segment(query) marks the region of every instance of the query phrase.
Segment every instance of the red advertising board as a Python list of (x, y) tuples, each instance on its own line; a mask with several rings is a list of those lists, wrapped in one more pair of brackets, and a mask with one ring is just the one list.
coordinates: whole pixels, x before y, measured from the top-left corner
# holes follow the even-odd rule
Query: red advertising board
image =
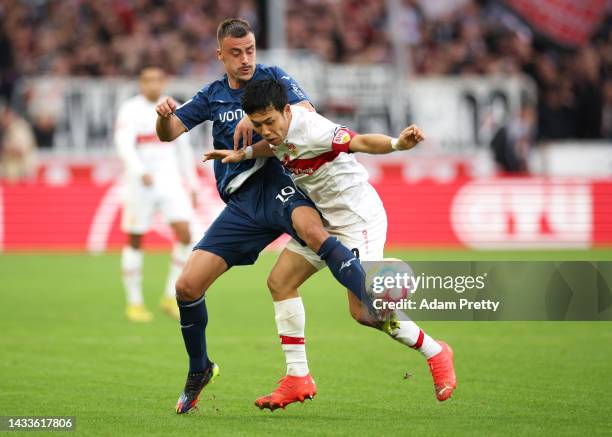
[[(581, 178), (536, 178), (532, 177), (471, 179), (461, 178), (444, 182), (430, 180), (408, 181), (402, 171), (385, 168), (377, 172), (377, 178), (372, 181), (386, 207), (389, 223), (387, 243), (389, 247), (408, 246), (450, 246), (480, 249), (515, 248), (583, 248), (612, 245), (612, 180), (597, 180)], [(96, 181), (87, 170), (73, 168), (71, 176), (61, 182), (47, 182), (41, 177), (37, 181), (17, 184), (0, 183), (0, 247), (4, 250), (45, 250), (66, 249), (100, 251), (121, 246), (125, 239), (120, 230), (120, 184), (113, 179), (105, 182)], [(202, 174), (198, 211), (198, 235), (206, 228), (223, 207), (210, 174)], [(168, 227), (159, 218), (144, 243), (149, 247), (167, 247), (172, 237)]]

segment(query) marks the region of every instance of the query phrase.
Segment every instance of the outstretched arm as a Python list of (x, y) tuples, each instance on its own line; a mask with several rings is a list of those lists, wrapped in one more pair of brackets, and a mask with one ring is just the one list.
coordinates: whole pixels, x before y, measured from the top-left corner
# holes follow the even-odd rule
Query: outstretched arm
[(348, 148), (352, 152), (359, 152), (373, 154), (386, 154), (398, 150), (408, 150), (414, 147), (425, 138), (421, 130), (415, 125), (411, 125), (402, 131), (399, 137), (395, 139), (383, 134), (369, 134), (357, 135), (353, 137)]
[(253, 159), (261, 157), (269, 157), (274, 156), (273, 151), (265, 140), (261, 140), (252, 146), (250, 146), (237, 150), (214, 150), (204, 153), (203, 162), (213, 159), (221, 159), (223, 163), (236, 163), (246, 159)]

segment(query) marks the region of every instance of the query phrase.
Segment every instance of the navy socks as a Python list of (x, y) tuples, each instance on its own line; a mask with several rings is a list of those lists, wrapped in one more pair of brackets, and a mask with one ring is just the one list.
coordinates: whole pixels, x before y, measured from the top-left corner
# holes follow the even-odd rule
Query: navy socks
[(180, 323), (182, 334), (187, 352), (189, 356), (189, 373), (196, 373), (203, 372), (210, 364), (207, 353), (205, 331), (208, 320), (208, 316), (205, 299), (203, 295), (201, 298), (195, 301), (181, 301), (177, 300), (180, 314)]
[(334, 237), (330, 236), (324, 241), (319, 250), (318, 254), (327, 265), (335, 278), (348, 289), (363, 303), (369, 305), (369, 299), (367, 296), (365, 286), (366, 276), (359, 260), (355, 254)]

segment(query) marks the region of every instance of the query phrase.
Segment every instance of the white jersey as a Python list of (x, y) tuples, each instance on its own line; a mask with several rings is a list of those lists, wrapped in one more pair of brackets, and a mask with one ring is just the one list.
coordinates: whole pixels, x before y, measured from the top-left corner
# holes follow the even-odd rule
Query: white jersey
[(335, 227), (349, 225), (368, 220), (384, 211), (382, 203), (374, 188), (369, 184), (367, 171), (349, 152), (349, 145), (355, 133), (301, 106), (291, 106), (292, 118), (285, 141), (278, 146), (271, 146), (276, 156), (293, 175), (295, 182), (313, 201), (329, 226)]
[[(197, 179), (193, 154), (187, 135), (183, 134), (179, 139), (172, 142), (162, 142), (158, 139), (155, 128), (157, 115), (155, 109), (156, 103), (148, 101), (144, 96), (139, 95), (125, 101), (120, 107), (115, 128), (115, 144), (124, 165), (124, 178), (122, 228), (124, 232), (135, 234), (144, 234), (151, 228), (156, 210), (161, 212), (169, 223), (186, 221), (191, 222), (194, 216), (193, 209), (189, 195), (183, 184), (183, 179), (187, 182), (188, 188), (193, 191), (197, 189)], [(145, 186), (142, 180), (143, 174), (149, 174), (153, 181), (153, 186)]]
[(151, 175), (155, 184), (161, 186), (169, 186), (176, 187), (183, 177), (190, 188), (195, 190), (197, 181), (192, 149), (187, 134), (183, 134), (176, 140), (172, 142), (163, 142), (158, 139), (155, 128), (157, 116), (155, 109), (157, 102), (151, 102), (142, 95), (137, 95), (127, 100), (120, 106), (116, 120), (115, 133), (115, 144), (124, 165), (126, 181), (129, 184), (140, 184), (142, 175), (146, 173)]

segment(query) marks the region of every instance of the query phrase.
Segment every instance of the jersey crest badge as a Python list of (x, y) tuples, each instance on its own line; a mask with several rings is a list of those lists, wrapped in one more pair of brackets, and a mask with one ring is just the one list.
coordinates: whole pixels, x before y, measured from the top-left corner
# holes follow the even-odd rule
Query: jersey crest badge
[(352, 138), (348, 129), (344, 127), (340, 127), (342, 128), (338, 129), (334, 136), (333, 143), (339, 145), (345, 144), (351, 141), (351, 137)]

